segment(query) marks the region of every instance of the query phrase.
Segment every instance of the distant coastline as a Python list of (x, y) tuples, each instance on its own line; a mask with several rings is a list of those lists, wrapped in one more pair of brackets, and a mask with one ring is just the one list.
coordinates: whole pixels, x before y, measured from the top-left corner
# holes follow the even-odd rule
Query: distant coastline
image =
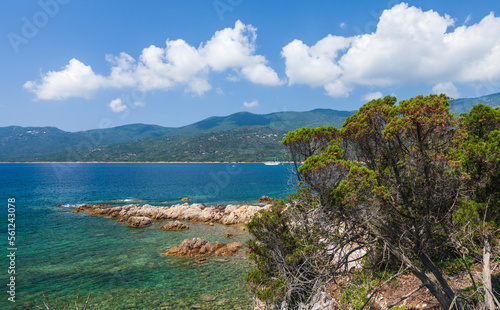
[[(174, 164), (264, 164), (264, 161), (260, 162), (170, 162), (162, 161), (154, 162), (150, 161), (144, 162), (115, 162), (117, 161), (109, 162), (92, 161), (90, 162), (52, 162), (0, 162), (0, 164), (10, 164), (19, 163), (52, 164), (66, 164), (70, 163), (87, 164), (97, 164), (101, 163), (120, 164), (153, 164), (157, 163)], [(290, 164), (294, 161), (280, 161), (279, 163), (286, 164)]]

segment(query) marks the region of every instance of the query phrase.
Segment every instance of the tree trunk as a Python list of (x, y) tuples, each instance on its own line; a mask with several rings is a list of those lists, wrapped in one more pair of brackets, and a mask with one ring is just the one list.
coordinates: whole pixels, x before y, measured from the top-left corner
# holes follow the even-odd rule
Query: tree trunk
[(488, 236), (485, 236), (484, 240), (483, 257), (483, 278), (485, 289), (485, 305), (487, 310), (494, 310), (495, 308), (493, 297), (490, 292), (492, 292), (491, 275), (490, 261), (491, 251), (489, 240)]

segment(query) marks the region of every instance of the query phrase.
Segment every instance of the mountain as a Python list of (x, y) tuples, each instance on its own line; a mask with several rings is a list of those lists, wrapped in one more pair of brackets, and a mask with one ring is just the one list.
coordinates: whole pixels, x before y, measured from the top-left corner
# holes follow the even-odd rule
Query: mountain
[(287, 159), (285, 148), (281, 145), (281, 141), (286, 133), (262, 126), (245, 126), (226, 130), (209, 132), (197, 135), (175, 135), (156, 138), (150, 138), (99, 147), (82, 149), (78, 152), (68, 151), (38, 156), (38, 161), (79, 161), (90, 162), (94, 161), (105, 162), (156, 162), (160, 161), (175, 162), (227, 162), (268, 161), (276, 159), (283, 160)]
[(97, 146), (113, 144), (136, 140), (149, 137), (157, 137), (162, 136), (168, 133), (168, 128), (155, 125), (134, 124), (105, 129), (100, 129), (77, 132), (66, 132), (54, 127), (22, 127), (18, 126), (0, 127), (0, 161), (19, 161), (32, 160), (41, 155), (64, 151), (81, 149), (89, 145)]
[(455, 113), (455, 116), (459, 116), (462, 113), (466, 113), (470, 111), (473, 106), (480, 103), (493, 107), (500, 107), (500, 93), (493, 94), (475, 98), (464, 98), (452, 100), (450, 103), (450, 110)]
[(288, 132), (303, 127), (316, 127), (324, 125), (332, 126), (340, 128), (347, 117), (353, 114), (356, 111), (340, 111), (328, 109), (315, 109), (315, 110), (304, 112), (277, 112), (269, 114), (261, 115), (245, 112), (241, 112), (223, 117), (211, 117), (196, 123), (172, 130), (169, 134), (199, 134), (204, 132), (226, 130), (246, 126), (265, 126), (276, 130)]
[(175, 128), (141, 124), (134, 124), (104, 129), (98, 129), (76, 132), (66, 132), (53, 127), (26, 127), (12, 126), (0, 128), (0, 161), (82, 161), (84, 156), (88, 156), (87, 151), (106, 146), (167, 136), (185, 136), (202, 135), (206, 133), (255, 126), (265, 127), (277, 134), (285, 133), (304, 126), (315, 127), (322, 125), (329, 125), (340, 127), (345, 119), (355, 112), (339, 111), (324, 109), (317, 109), (309, 112), (278, 112), (264, 115), (242, 112), (223, 117), (212, 117), (186, 126)]
[[(98, 129), (76, 132), (66, 132), (54, 127), (22, 127), (18, 126), (0, 127), (0, 161), (10, 162), (15, 161), (27, 162), (34, 161), (264, 161), (276, 158), (285, 159), (285, 151), (280, 142), (285, 133), (301, 127), (316, 127), (324, 125), (334, 126), (340, 128), (347, 117), (356, 111), (339, 111), (328, 109), (316, 109), (308, 112), (278, 112), (262, 115), (245, 112), (241, 112), (226, 116), (216, 116), (185, 126), (176, 128), (142, 124), (134, 124), (104, 129)], [(473, 105), (480, 103), (495, 107), (500, 105), (500, 93), (474, 98), (463, 98), (450, 101), (450, 108), (457, 116), (464, 112), (469, 112)]]

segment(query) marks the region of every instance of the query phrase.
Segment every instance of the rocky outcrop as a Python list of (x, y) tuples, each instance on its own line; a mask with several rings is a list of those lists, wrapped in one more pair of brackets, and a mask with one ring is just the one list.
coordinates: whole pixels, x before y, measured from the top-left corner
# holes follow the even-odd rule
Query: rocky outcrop
[(139, 216), (136, 216), (128, 218), (127, 225), (131, 227), (137, 227), (135, 228), (141, 227), (145, 227), (151, 225), (152, 223), (151, 219), (147, 217)]
[(263, 196), (259, 199), (259, 203), (264, 203), (268, 204), (273, 203), (274, 199), (268, 196)]
[(189, 229), (189, 226), (184, 224), (179, 221), (176, 220), (165, 225), (157, 227), (153, 227), (156, 229), (160, 229), (166, 231), (179, 231)]
[(180, 200), (182, 201), (191, 201), (191, 199), (186, 197), (185, 197)]
[(191, 204), (185, 203), (169, 206), (171, 207), (161, 206), (154, 206), (147, 204), (142, 205), (136, 204), (132, 204), (120, 206), (109, 207), (101, 205), (94, 205), (76, 206), (73, 212), (77, 212), (88, 211), (88, 215), (95, 216), (104, 216), (117, 217), (125, 220), (131, 217), (147, 217), (153, 220), (175, 220), (195, 222), (216, 223), (227, 225), (247, 223), (252, 217), (255, 214), (260, 210), (268, 208), (268, 205), (262, 207), (258, 206), (240, 205), (228, 205), (223, 208), (219, 207), (208, 207), (203, 204)]
[[(268, 207), (251, 206), (245, 205), (241, 206), (237, 206), (234, 208), (230, 208), (231, 206), (227, 205), (224, 215), (220, 220), (220, 223), (226, 225), (245, 223), (247, 223), (257, 212), (263, 208), (267, 208)], [(228, 211), (229, 208), (229, 212)]]
[(244, 245), (238, 242), (234, 242), (227, 244), (227, 246), (226, 246), (216, 250), (215, 253), (218, 256), (235, 255), (243, 246)]
[(178, 246), (167, 249), (163, 254), (167, 255), (178, 256), (196, 256), (214, 253), (218, 256), (227, 255), (232, 255), (236, 254), (243, 245), (238, 242), (233, 242), (227, 245), (223, 243), (215, 243), (207, 241), (203, 238), (194, 238), (192, 239), (186, 239)]
[(319, 292), (313, 297), (310, 303), (306, 304), (300, 304), (299, 307), (300, 310), (332, 310), (339, 309), (339, 306), (337, 302), (328, 294), (324, 292)]

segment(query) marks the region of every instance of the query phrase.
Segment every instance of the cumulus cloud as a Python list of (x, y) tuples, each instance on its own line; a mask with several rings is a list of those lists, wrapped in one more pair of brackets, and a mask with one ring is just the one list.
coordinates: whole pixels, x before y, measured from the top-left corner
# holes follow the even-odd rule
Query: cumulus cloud
[(372, 93), (368, 93), (364, 95), (363, 95), (361, 100), (364, 101), (370, 101), (376, 99), (382, 98), (383, 94), (380, 92), (370, 92)]
[(98, 89), (100, 88), (109, 86), (109, 80), (101, 75), (96, 74), (92, 71), (91, 67), (84, 64), (76, 59), (71, 59), (62, 71), (50, 71), (46, 74), (42, 76), (42, 83), (40, 83), (29, 81), (24, 84), (25, 88), (35, 93), (39, 99), (64, 99), (70, 97), (83, 97), (87, 98)]
[(124, 105), (120, 97), (116, 99), (112, 100), (108, 105), (113, 112), (118, 113), (122, 112), (123, 111), (127, 108), (126, 105)]
[(254, 100), (250, 102), (244, 102), (243, 106), (244, 105), (247, 108), (251, 108), (258, 107), (259, 105), (258, 100)]
[(432, 89), (433, 94), (439, 94), (443, 93), (450, 97), (455, 98), (461, 97), (460, 96), (460, 92), (459, 94), (458, 90), (454, 84), (450, 82), (446, 82), (442, 83), (439, 83), (435, 85)]
[(125, 53), (121, 53), (117, 56), (107, 55), (106, 59), (111, 65), (111, 71), (109, 75), (105, 76), (95, 73), (90, 66), (76, 59), (72, 59), (61, 71), (50, 71), (46, 74), (42, 75), (40, 80), (26, 82), (24, 87), (35, 94), (38, 99), (46, 100), (53, 99), (59, 100), (71, 97), (89, 97), (98, 89), (113, 88), (134, 87), (144, 91), (157, 90), (168, 90), (178, 87), (183, 87), (185, 91), (201, 96), (212, 88), (207, 76), (211, 71), (220, 72), (230, 71), (229, 75), (248, 80), (253, 83), (264, 85), (276, 86), (283, 84), (276, 72), (272, 69), (264, 56), (256, 54), (256, 28), (250, 25), (246, 25), (238, 20), (233, 28), (228, 28), (218, 31), (207, 41), (196, 48), (181, 39), (173, 40), (166, 40), (166, 47), (151, 46), (144, 48), (138, 60)]
[(491, 13), (483, 18), (479, 23), (455, 27), (454, 19), (447, 15), (441, 15), (433, 10), (425, 11), (402, 2), (383, 12), (378, 22), (376, 32), (350, 37), (335, 36), (329, 35), (310, 47), (299, 40), (295, 40), (283, 47), (281, 55), (285, 60), (287, 77), (290, 84), (304, 84), (313, 87), (322, 86), (328, 95), (333, 97), (346, 96), (358, 85), (382, 87), (412, 85), (421, 83), (435, 85), (444, 80), (450, 83), (475, 83), (483, 81), (500, 81), (500, 18)]

